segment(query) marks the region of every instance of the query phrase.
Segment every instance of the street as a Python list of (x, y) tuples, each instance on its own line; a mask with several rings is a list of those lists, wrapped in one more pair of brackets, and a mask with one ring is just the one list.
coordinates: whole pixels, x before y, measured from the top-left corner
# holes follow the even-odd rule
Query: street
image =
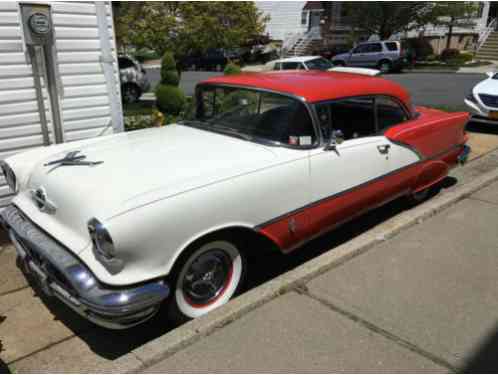
[[(485, 74), (471, 74), (467, 73), (463, 74), (447, 73), (403, 73), (399, 74), (387, 74), (382, 77), (395, 81), (407, 89), (412, 96), (414, 105), (435, 106), (440, 106), (447, 107), (448, 110), (465, 110), (463, 99), (474, 85), (485, 78)], [(189, 96), (193, 94), (195, 86), (197, 83), (210, 77), (219, 75), (222, 73), (212, 72), (197, 72), (188, 71), (182, 72), (180, 86), (186, 95)], [(160, 73), (159, 69), (146, 69), (148, 77), (151, 82), (151, 86), (155, 87), (160, 79)]]

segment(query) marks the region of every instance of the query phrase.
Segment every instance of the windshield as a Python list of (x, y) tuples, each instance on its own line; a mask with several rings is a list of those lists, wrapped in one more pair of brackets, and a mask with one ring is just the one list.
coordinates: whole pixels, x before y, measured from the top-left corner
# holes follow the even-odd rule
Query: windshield
[(301, 101), (284, 95), (249, 89), (218, 86), (206, 85), (197, 88), (196, 97), (181, 124), (192, 126), (249, 140), (296, 147), (309, 146), (315, 144), (315, 136), (312, 122), (307, 109)]
[(324, 58), (315, 58), (317, 59), (310, 60), (305, 62), (309, 70), (320, 70), (325, 71), (333, 67), (333, 64), (328, 60)]

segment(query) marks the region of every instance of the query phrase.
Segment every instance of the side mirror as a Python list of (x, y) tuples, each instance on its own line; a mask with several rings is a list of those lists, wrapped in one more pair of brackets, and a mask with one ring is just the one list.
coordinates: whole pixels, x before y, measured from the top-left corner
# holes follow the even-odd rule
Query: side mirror
[(493, 77), (495, 73), (493, 72), (487, 72), (486, 75), (490, 78), (492, 78)]
[(344, 135), (342, 131), (340, 130), (333, 130), (329, 141), (325, 148), (326, 151), (332, 150), (337, 152), (337, 145), (338, 145), (344, 142)]

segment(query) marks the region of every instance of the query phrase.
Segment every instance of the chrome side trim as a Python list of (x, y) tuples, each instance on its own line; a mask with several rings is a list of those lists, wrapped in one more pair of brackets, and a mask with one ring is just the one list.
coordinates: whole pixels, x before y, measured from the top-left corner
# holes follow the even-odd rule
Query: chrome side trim
[(85, 318), (103, 327), (113, 329), (123, 329), (139, 324), (153, 316), (158, 309), (161, 302), (167, 298), (170, 292), (168, 285), (162, 281), (151, 281), (138, 285), (115, 287), (103, 285), (81, 261), (66, 248), (50, 237), (33, 223), (14, 205), (10, 205), (0, 212), (0, 219), (7, 230), (17, 251), (23, 271), (32, 275), (47, 295), (56, 297), (75, 311)]

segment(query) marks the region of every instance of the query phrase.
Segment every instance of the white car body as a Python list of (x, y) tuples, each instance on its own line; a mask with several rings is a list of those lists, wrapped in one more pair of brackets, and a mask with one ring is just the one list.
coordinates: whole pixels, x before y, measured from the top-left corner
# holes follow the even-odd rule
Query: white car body
[[(343, 164), (349, 149), (353, 149), (349, 165), (357, 165), (362, 167), (342, 176), (332, 173), (326, 176), (312, 174), (315, 184), (314, 192), (309, 191), (310, 157), (314, 158), (317, 167), (322, 154), (328, 159), (331, 153), (320, 149), (310, 151), (271, 147), (180, 125), (171, 125), (166, 127), (104, 137), (90, 142), (51, 147), (14, 156), (7, 160), (17, 174), (26, 176), (20, 181), (20, 191), (13, 201), (30, 219), (77, 255), (92, 271), (99, 280), (108, 285), (129, 285), (168, 274), (180, 253), (197, 238), (219, 229), (233, 227), (252, 228), (309, 203), (403, 167), (418, 160), (415, 154), (381, 136), (349, 141), (339, 146), (346, 153), (335, 162)], [(98, 218), (112, 234), (115, 245), (126, 264), (121, 272), (114, 274), (104, 267), (94, 255), (86, 223), (93, 217)], [(91, 167), (79, 166), (60, 166), (51, 171), (45, 163), (62, 157), (69, 151), (80, 150), (91, 161), (104, 160), (103, 164)], [(58, 208), (52, 215), (40, 211), (29, 192), (41, 186)], [(388, 143), (391, 147), (392, 163), (376, 163), (383, 158), (375, 146)], [(110, 174), (113, 180), (112, 188), (101, 187)], [(364, 160), (371, 160), (371, 168), (365, 168)], [(22, 174), (20, 165), (27, 166)], [(279, 193), (285, 187), (286, 195)]]
[[(240, 133), (234, 128), (224, 128), (216, 110), (212, 110), (212, 121), (201, 116), (208, 112), (197, 111), (195, 119), (168, 126), (112, 135), (95, 139), (41, 148), (8, 158), (2, 167), (7, 182), (17, 193), (12, 204), (0, 213), (1, 220), (17, 249), (21, 267), (34, 275), (47, 294), (56, 296), (86, 318), (108, 328), (126, 328), (150, 318), (168, 297), (186, 318), (195, 318), (227, 302), (242, 283), (245, 263), (237, 245), (253, 252), (252, 242), (287, 253), (318, 235), (360, 214), (398, 197), (424, 191), (445, 177), (450, 167), (466, 160), (469, 151), (464, 130), (468, 113), (453, 114), (422, 108), (412, 113), (409, 97), (403, 89), (390, 81), (353, 74), (312, 71), (256, 75), (252, 74), (216, 77), (198, 86), (196, 97), (226, 89), (222, 104), (232, 103), (242, 118), (259, 127), (257, 132)], [(361, 114), (358, 123), (363, 124), (363, 110), (373, 114), (367, 134), (349, 124), (342, 137), (337, 130), (328, 140), (325, 133), (332, 121), (323, 110), (345, 96), (349, 98), (342, 108), (357, 105), (344, 118)], [(392, 108), (397, 109), (395, 121), (379, 132), (378, 121), (392, 115)], [(197, 298), (195, 283), (214, 289), (207, 298)], [(236, 85), (249, 94), (241, 98), (232, 94)], [(217, 100), (198, 100), (196, 109), (206, 104), (217, 105)], [(234, 112), (221, 107), (223, 116), (233, 116)], [(385, 95), (398, 98), (382, 105)], [(269, 94), (266, 85), (280, 89)], [(187, 294), (185, 284), (192, 286)]]
[[(271, 61), (265, 64), (264, 71), (269, 71), (274, 70), (278, 71), (281, 70), (285, 71), (285, 69), (281, 69), (281, 65), (278, 64), (287, 63), (293, 63), (297, 64), (297, 70), (311, 70), (307, 63), (310, 61), (318, 59), (324, 59), (320, 56), (296, 56), (292, 57), (281, 59)], [(333, 71), (346, 73), (350, 73), (361, 74), (369, 76), (376, 76), (382, 73), (378, 70), (369, 68), (347, 67), (335, 66), (326, 70)]]
[[(498, 80), (493, 72), (486, 73), (489, 77), (475, 85), (471, 91), (464, 100), (472, 115), (472, 120), (476, 122), (496, 124), (498, 121)], [(493, 112), (497, 114), (492, 117)]]

